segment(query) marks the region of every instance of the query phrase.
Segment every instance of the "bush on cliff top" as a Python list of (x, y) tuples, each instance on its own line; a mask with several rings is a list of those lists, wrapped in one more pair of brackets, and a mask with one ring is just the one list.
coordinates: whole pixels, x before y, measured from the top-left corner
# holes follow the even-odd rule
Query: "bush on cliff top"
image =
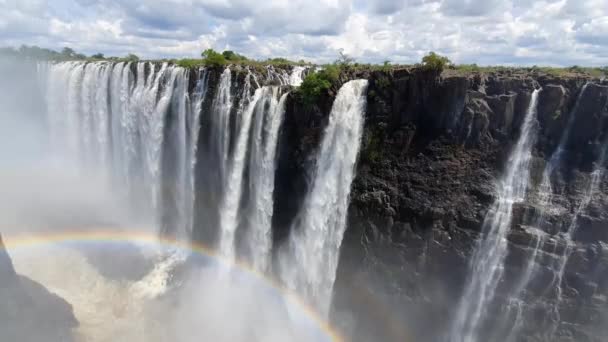
[(447, 57), (439, 55), (434, 52), (430, 52), (430, 53), (422, 58), (422, 67), (427, 70), (438, 71), (436, 72), (441, 72), (447, 67), (452, 65), (452, 63)]
[(302, 101), (307, 105), (311, 105), (314, 104), (322, 93), (330, 89), (332, 85), (338, 81), (342, 69), (336, 64), (325, 65), (323, 69), (309, 74), (305, 77), (301, 85), (297, 90), (297, 94), (301, 96)]
[(227, 60), (223, 54), (219, 53), (212, 49), (208, 49), (204, 51), (203, 51), (201, 55), (203, 59), (203, 64), (207, 66), (214, 67), (221, 67), (227, 64)]

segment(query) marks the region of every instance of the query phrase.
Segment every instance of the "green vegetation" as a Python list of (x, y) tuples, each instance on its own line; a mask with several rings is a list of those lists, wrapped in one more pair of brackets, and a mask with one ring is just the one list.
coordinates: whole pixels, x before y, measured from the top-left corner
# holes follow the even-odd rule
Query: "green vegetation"
[(230, 50), (225, 50), (227, 51), (223, 51), (222, 54), (227, 61), (234, 62), (241, 62), (246, 61), (249, 59), (248, 58), (244, 56), (234, 52)]
[(422, 67), (426, 70), (435, 71), (440, 73), (447, 67), (451, 66), (452, 63), (447, 57), (439, 55), (434, 52), (430, 52), (430, 53), (422, 58)]
[(201, 55), (202, 59), (196, 59), (188, 58), (176, 60), (171, 60), (169, 61), (182, 67), (189, 68), (196, 68), (204, 66), (209, 67), (223, 67), (230, 64), (235, 65), (239, 65), (251, 68), (260, 72), (264, 72), (265, 68), (270, 65), (277, 67), (285, 67), (299, 65), (313, 65), (302, 60), (298, 62), (292, 61), (285, 58), (273, 58), (265, 60), (254, 60), (230, 50), (227, 50), (220, 53), (213, 49), (206, 49)]
[(208, 49), (204, 51), (201, 55), (203, 59), (203, 64), (210, 67), (221, 67), (227, 64), (227, 60), (223, 54), (219, 53), (212, 49)]
[(339, 81), (340, 75), (347, 71), (354, 71), (359, 65), (355, 63), (354, 59), (340, 51), (338, 59), (331, 64), (324, 65), (320, 70), (309, 73), (304, 79), (296, 93), (305, 105), (311, 105), (317, 102), (317, 100), (322, 93), (326, 92)]
[(137, 55), (130, 53), (125, 58), (126, 61), (131, 62), (138, 62), (140, 59)]
[(297, 92), (297, 93), (301, 98), (304, 104), (309, 105), (314, 104), (322, 93), (328, 91), (334, 84), (338, 82), (340, 75), (345, 67), (345, 65), (343, 64), (334, 63), (334, 64), (325, 65), (324, 68), (318, 71), (309, 73), (304, 79)]
[(205, 66), (205, 61), (200, 59), (183, 59), (179, 60), (173, 62), (180, 67), (189, 68), (199, 68), (203, 66)]
[[(394, 64), (387, 60), (380, 64), (358, 63), (352, 58), (341, 51), (338, 57), (333, 63), (322, 66), (322, 70), (309, 73), (305, 80), (300, 93), (305, 102), (313, 103), (322, 92), (327, 91), (338, 82), (340, 74), (347, 72), (350, 74), (374, 71), (388, 74), (398, 69), (417, 69), (430, 70), (440, 73), (444, 72), (454, 75), (467, 75), (473, 73), (501, 73), (516, 74), (535, 73), (544, 74), (555, 77), (608, 77), (608, 66), (600, 67), (584, 67), (580, 66), (562, 67), (552, 67), (534, 66), (530, 67), (480, 66), (476, 64), (467, 64), (455, 65), (446, 57), (433, 52), (423, 57), (421, 63), (414, 65)], [(155, 61), (173, 63), (185, 68), (212, 67), (223, 67), (230, 64), (243, 66), (263, 73), (268, 65), (279, 68), (285, 68), (298, 65), (314, 66), (302, 60), (296, 62), (282, 57), (259, 60), (251, 59), (232, 50), (227, 50), (220, 53), (212, 49), (207, 49), (202, 54), (202, 58), (164, 59)], [(76, 60), (95, 61), (104, 60), (116, 62), (137, 62), (141, 59), (133, 53), (123, 57), (106, 56), (102, 53), (97, 53), (88, 57), (69, 47), (65, 47), (59, 51), (33, 46), (22, 45), (18, 48), (8, 47), (0, 47), (0, 56), (12, 56), (16, 58), (57, 61)], [(377, 83), (380, 88), (390, 85), (390, 77), (385, 78), (379, 77)]]

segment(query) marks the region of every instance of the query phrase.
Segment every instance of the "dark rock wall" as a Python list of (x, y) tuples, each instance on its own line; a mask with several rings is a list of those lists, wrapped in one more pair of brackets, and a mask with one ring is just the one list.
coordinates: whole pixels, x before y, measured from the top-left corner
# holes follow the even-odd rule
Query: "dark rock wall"
[[(494, 200), (496, 180), (500, 177), (515, 141), (534, 88), (542, 87), (538, 105), (539, 138), (533, 152), (531, 191), (528, 200), (515, 208), (504, 281), (499, 285), (505, 290), (519, 279), (532, 252), (536, 235), (529, 232), (534, 225), (546, 233), (537, 274), (532, 281), (539, 303), (530, 303), (525, 310), (546, 310), (554, 302), (556, 261), (565, 242), (563, 235), (590, 182), (590, 174), (606, 140), (608, 85), (597, 80), (588, 86), (575, 117), (570, 120), (576, 99), (587, 79), (559, 78), (529, 73), (476, 74), (465, 76), (445, 74), (441, 76), (407, 70), (375, 72), (351, 76), (369, 78), (368, 105), (357, 176), (352, 186), (348, 228), (343, 243), (334, 301), (335, 323), (347, 329), (355, 328), (356, 341), (437, 340), (449, 325), (467, 277), (469, 258), (475, 247), (486, 212)], [(557, 335), (565, 340), (598, 341), (606, 323), (607, 295), (608, 221), (606, 215), (608, 178), (604, 175), (598, 192), (580, 217), (572, 254), (567, 265), (563, 285), (563, 300), (558, 310), (562, 321)], [(307, 173), (333, 99), (331, 95), (321, 98), (317, 106), (304, 108), (291, 96), (281, 138), (275, 205), (275, 234), (285, 236), (309, 181)], [(536, 190), (546, 164), (570, 122), (572, 126), (563, 160), (551, 181), (557, 194), (553, 200), (558, 215), (546, 215), (546, 223), (535, 222)], [(521, 340), (544, 340), (537, 331), (546, 315), (531, 315)]]
[(55, 342), (73, 342), (72, 329), (78, 325), (73, 313), (71, 305), (56, 295), (51, 293), (41, 285), (25, 277), (16, 274), (9, 256), (6, 252), (0, 235), (0, 341), (38, 342), (42, 341)]

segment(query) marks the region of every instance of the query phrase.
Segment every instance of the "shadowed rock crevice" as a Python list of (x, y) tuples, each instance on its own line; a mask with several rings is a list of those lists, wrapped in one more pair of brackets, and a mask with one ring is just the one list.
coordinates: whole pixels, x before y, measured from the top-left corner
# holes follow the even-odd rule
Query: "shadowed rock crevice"
[(26, 277), (18, 275), (15, 271), (9, 256), (5, 249), (0, 235), (0, 340), (5, 341), (36, 342), (42, 341), (57, 342), (73, 342), (72, 329), (79, 325), (73, 313), (71, 305), (61, 298), (50, 292), (42, 285)]

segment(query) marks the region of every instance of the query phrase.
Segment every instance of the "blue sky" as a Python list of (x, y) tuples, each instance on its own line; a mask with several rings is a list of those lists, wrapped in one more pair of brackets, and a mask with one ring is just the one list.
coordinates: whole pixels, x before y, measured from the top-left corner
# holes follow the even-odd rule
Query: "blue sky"
[(381, 62), (385, 60), (404, 63), (418, 62), (427, 51), (437, 51), (460, 63), (523, 65), (608, 65), (608, 4), (604, 0), (263, 0), (0, 0), (0, 46), (36, 45), (57, 49), (67, 46), (88, 54), (99, 52), (109, 55), (122, 55), (134, 53), (147, 58), (170, 57), (197, 57), (205, 48), (230, 49), (255, 58), (282, 57), (320, 62), (333, 61), (341, 50), (362, 62)]

